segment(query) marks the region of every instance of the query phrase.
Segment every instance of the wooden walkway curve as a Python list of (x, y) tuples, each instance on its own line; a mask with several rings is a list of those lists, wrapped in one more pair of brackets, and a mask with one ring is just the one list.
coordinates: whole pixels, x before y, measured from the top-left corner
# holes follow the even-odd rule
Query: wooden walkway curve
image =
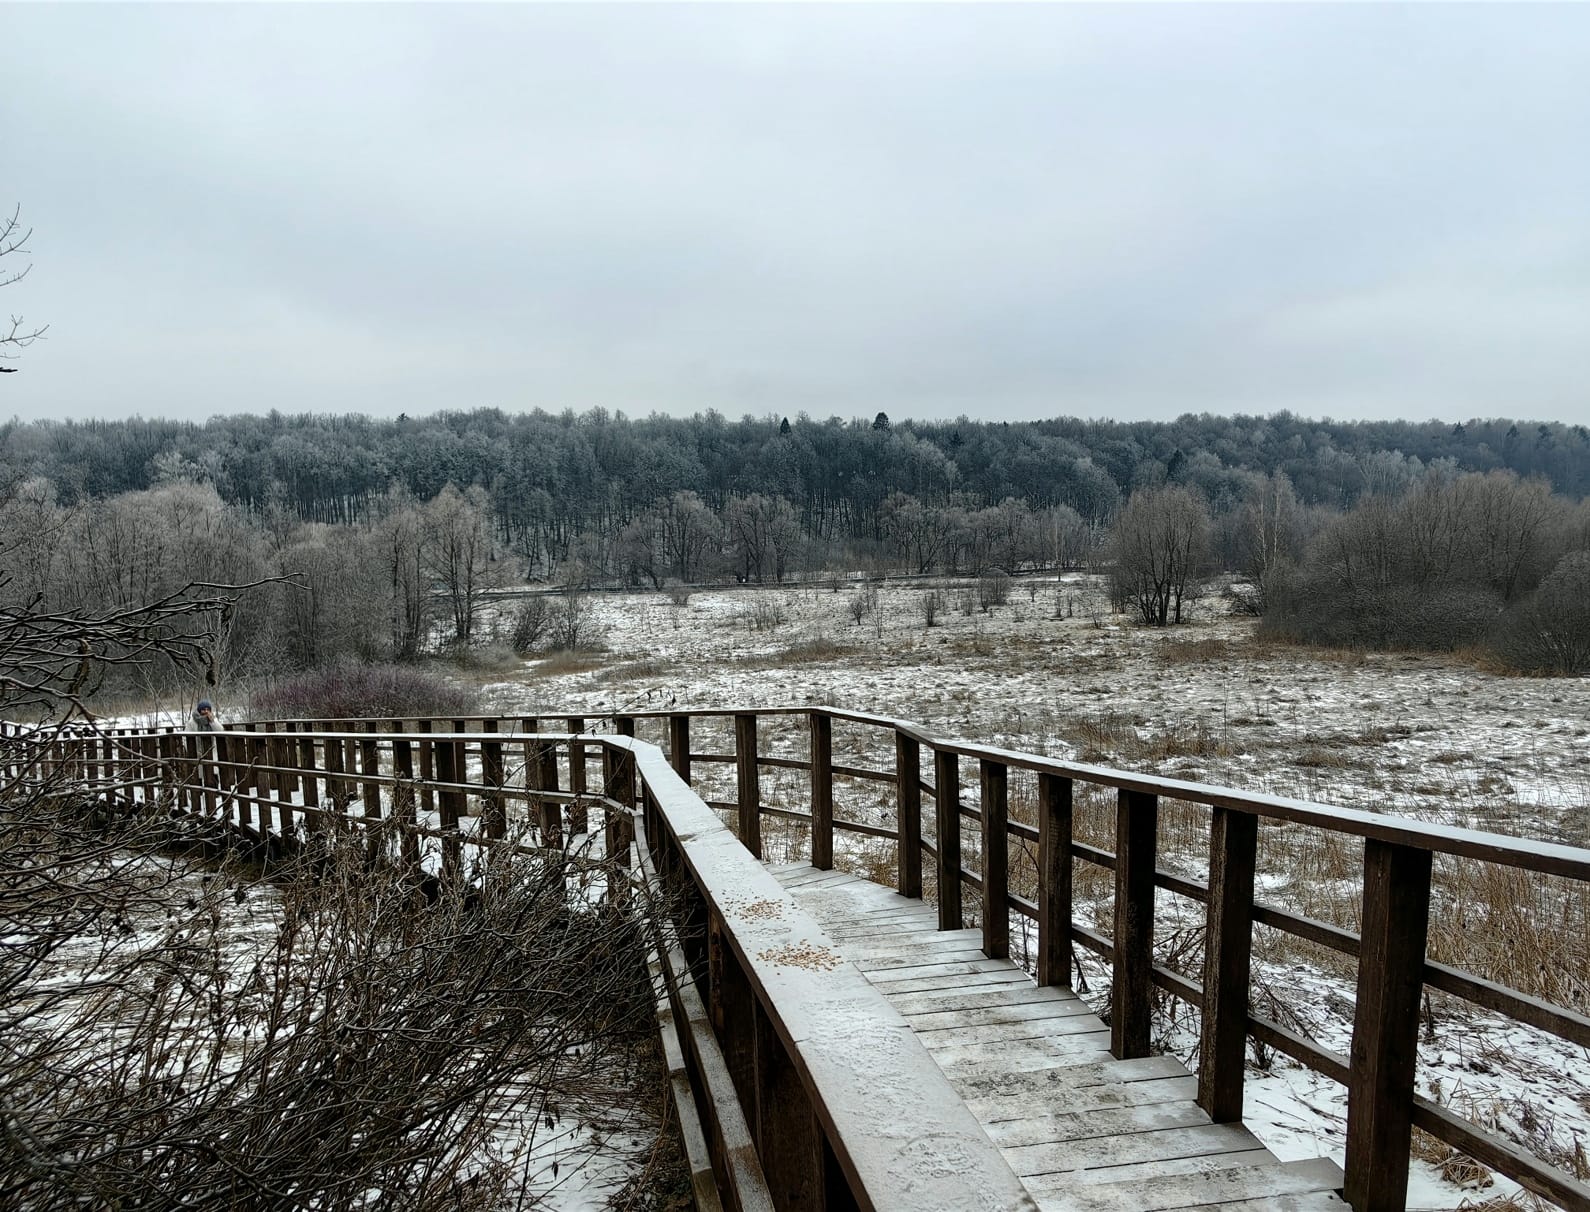
[(1222, 1212), (1325, 1212), (1348, 1207), (1337, 1195), (1344, 1177), (1328, 1160), (1281, 1163), (1241, 1124), (1214, 1124), (1196, 1102), (1197, 1080), (1171, 1056), (1116, 1061), (1110, 1054), (1110, 1030), (1072, 990), (1038, 986), (1014, 962), (984, 957), (981, 930), (940, 931), (933, 908), (855, 876), (796, 863), (771, 867), (774, 876), (906, 1020), (1044, 1212), (1167, 1212), (1172, 1209), (1218, 1209)]
[[(1570, 1212), (1590, 1212), (1590, 1181), (1423, 1092), (1417, 1080), (1421, 998), (1428, 989), (1590, 1049), (1590, 1013), (1440, 961), (1428, 952), (1430, 915), (1443, 899), (1440, 865), (1483, 865), (1514, 874), (1554, 903), (1590, 884), (1590, 850), (1062, 760), (939, 736), (905, 720), (817, 707), (674, 709), (593, 717), (246, 721), (206, 745), (176, 728), (0, 727), (0, 787), (67, 787), (116, 811), (184, 814), (221, 824), (266, 851), (313, 845), (330, 820), (387, 835), (397, 860), (444, 882), (466, 880), (499, 848), (593, 869), (621, 912), (637, 911), (654, 931), (660, 1027), (700, 1208), (753, 1212), (1148, 1212), (1186, 1209), (1404, 1212), (1415, 1127)], [(1242, 1125), (1246, 1047), (1254, 1040), (1346, 1088), (1345, 1163), (1277, 1161)], [(1351, 1049), (1340, 1054), (1266, 1016), (1249, 999), (1253, 936), (1259, 927), (1335, 954), (1354, 977)], [(1269, 843), (1304, 833), (1362, 855), (1351, 929), (1262, 899), (1256, 880)], [(1197, 1074), (1152, 1051), (1153, 1002), (1163, 995), (1195, 1008), (1200, 1024)], [(1173, 967), (1155, 948), (1156, 906), (1172, 896), (1203, 920), (1202, 956)], [(1109, 965), (1112, 1009), (1108, 1028), (1068, 987), (1078, 948)], [(1202, 868), (1165, 864), (1158, 840), (1171, 813), (1184, 824)], [(1013, 919), (1036, 940), (1034, 977), (1009, 962)], [(1105, 886), (1103, 907), (1085, 920), (1074, 910), (1083, 876)], [(834, 870), (836, 863), (891, 878), (892, 888)], [(794, 863), (764, 864), (766, 840)]]

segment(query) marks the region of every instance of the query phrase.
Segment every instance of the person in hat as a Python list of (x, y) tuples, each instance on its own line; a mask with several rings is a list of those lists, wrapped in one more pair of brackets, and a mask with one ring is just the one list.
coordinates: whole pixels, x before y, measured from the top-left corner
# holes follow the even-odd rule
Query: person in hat
[[(192, 716), (196, 731), (207, 733), (225, 730), (223, 726), (216, 717), (212, 701), (202, 698), (197, 704)], [(201, 752), (206, 756), (212, 756), (215, 751), (215, 742), (213, 738), (201, 740)]]

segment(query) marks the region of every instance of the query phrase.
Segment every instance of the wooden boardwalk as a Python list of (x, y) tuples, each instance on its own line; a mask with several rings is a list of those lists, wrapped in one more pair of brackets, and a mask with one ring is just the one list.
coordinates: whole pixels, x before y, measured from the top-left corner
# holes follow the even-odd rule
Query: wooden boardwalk
[(1167, 1212), (1171, 1209), (1207, 1209), (1222, 1212), (1321, 1212), (1348, 1207), (1337, 1195), (1342, 1171), (1328, 1160), (1281, 1163), (1241, 1124), (1214, 1124), (1196, 1103), (1196, 1080), (1174, 1057), (1112, 1060), (1109, 1030), (1084, 1002), (1069, 990), (1040, 987), (1013, 962), (984, 957), (980, 930), (939, 931), (932, 907), (851, 875), (801, 864), (770, 867), (781, 884), (905, 1018), (1044, 1212)]

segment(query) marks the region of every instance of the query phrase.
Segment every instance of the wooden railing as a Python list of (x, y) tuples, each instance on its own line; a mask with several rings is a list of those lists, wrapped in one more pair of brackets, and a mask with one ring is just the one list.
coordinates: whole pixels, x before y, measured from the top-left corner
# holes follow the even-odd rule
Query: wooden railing
[[(770, 1175), (807, 1174), (811, 1206), (893, 1206), (886, 1181), (848, 1152), (880, 1119), (859, 1124), (845, 1110), (842, 1075), (820, 1057), (821, 1026), (795, 1009), (815, 980), (827, 995), (859, 996), (866, 983), (818, 971), (792, 982), (764, 960), (763, 918), (742, 912), (748, 897), (813, 941), (820, 933), (739, 846), (760, 858), (764, 817), (808, 828), (810, 862), (831, 868), (840, 834), (893, 844), (895, 885), (904, 896), (922, 896), (925, 873), (935, 885), (941, 929), (962, 927), (968, 888), (979, 900), (984, 952), (1008, 956), (1012, 913), (1036, 926), (1035, 970), (1040, 984), (1069, 985), (1074, 945), (1098, 954), (1112, 969), (1111, 1048), (1121, 1059), (1147, 1055), (1156, 988), (1200, 1010), (1199, 1102), (1217, 1122), (1242, 1118), (1246, 1041), (1256, 1039), (1348, 1089), (1344, 1197), (1360, 1212), (1399, 1212), (1405, 1205), (1411, 1129), (1420, 1129), (1567, 1209), (1590, 1209), (1586, 1183), (1420, 1094), (1414, 1087), (1421, 993), (1433, 988), (1590, 1049), (1590, 1017), (1427, 957), (1433, 860), (1444, 855), (1583, 884), (1590, 881), (1588, 850), (1065, 761), (939, 737), (907, 721), (831, 708), (694, 710), (512, 720), (259, 722), (220, 737), (216, 759), (204, 761), (194, 734), (103, 734), (75, 744), (69, 759), (113, 797), (166, 781), (185, 768), (177, 794), (194, 809), (227, 797), (257, 808), (275, 836), (291, 832), (292, 818), (362, 794), (365, 814), (381, 811), (383, 788), (411, 786), (423, 808), (435, 797), (438, 825), (409, 827), (455, 853), (464, 817), (479, 816), (478, 836), (497, 836), (505, 802), (524, 801), (550, 845), (561, 829), (582, 830), (591, 792), (587, 756), (599, 752), (608, 804), (643, 803), (642, 856), (654, 886), (684, 906), (667, 943), (688, 976), (672, 1011), (681, 1023), (709, 1020), (720, 1057), (696, 1056), (698, 1090), (732, 1083), (742, 1118), (717, 1127), (718, 1172), (734, 1166), (736, 1132)], [(1256, 923), (1357, 960), (1351, 1052), (1345, 1057), (1254, 1011), (1249, 995)], [(1317, 830), (1362, 844), (1357, 933), (1257, 900), (1254, 890), (1261, 823)], [(1154, 961), (1157, 890), (1202, 904), (1207, 932), (1200, 981)], [(1208, 859), (1202, 880), (1160, 868), (1158, 820), (1170, 801), (1207, 810)], [(1078, 860), (1111, 872), (1114, 904), (1109, 936), (1076, 921), (1073, 888)], [(1074, 837), (1077, 798), (1089, 787), (1114, 792), (1113, 850)], [(836, 815), (836, 787), (882, 786), (892, 802), (893, 825)], [(803, 776), (802, 809), (763, 801), (762, 776), (768, 770)], [(734, 797), (703, 802), (686, 788), (698, 770), (732, 767)], [(1036, 848), (1035, 897), (1011, 890), (1011, 848)], [(894, 751), (888, 767), (835, 761), (836, 724), (862, 755)], [(1011, 777), (1033, 784), (1034, 822), (1011, 819)], [(701, 725), (722, 732), (725, 748), (696, 750)], [(651, 746), (629, 742), (639, 729), (655, 730), (670, 767)], [(728, 813), (739, 839), (733, 846), (709, 807)], [(977, 781), (976, 811), (963, 803), (963, 773)], [(932, 1101), (926, 1096), (899, 1110), (904, 1123)], [(792, 1141), (797, 1157), (768, 1158), (780, 1141)]]
[[(980, 895), (984, 953), (1008, 956), (1011, 914), (1036, 924), (1035, 973), (1040, 984), (1069, 985), (1073, 944), (1094, 952), (1111, 966), (1111, 1050), (1121, 1059), (1148, 1055), (1154, 989), (1200, 1010), (1198, 1101), (1217, 1123), (1242, 1118), (1246, 1041), (1257, 1040), (1347, 1088), (1348, 1104), (1344, 1197), (1358, 1212), (1400, 1212), (1405, 1206), (1412, 1129), (1417, 1127), (1564, 1208), (1590, 1210), (1590, 1185), (1416, 1091), (1415, 1076), (1422, 992), (1433, 988), (1590, 1049), (1590, 1017), (1427, 957), (1433, 860), (1442, 855), (1580, 883), (1590, 882), (1590, 850), (1053, 759), (940, 737), (904, 720), (827, 708), (631, 712), (612, 723), (624, 734), (655, 727), (683, 778), (704, 764), (732, 764), (736, 797), (712, 802), (732, 816), (743, 844), (760, 856), (763, 816), (799, 821), (810, 830), (810, 862), (821, 868), (834, 865), (836, 833), (894, 842), (896, 887), (904, 896), (922, 896), (925, 865), (935, 880), (941, 929), (961, 928), (966, 889)], [(1358, 961), (1350, 1054), (1343, 1056), (1254, 1011), (1249, 998), (1255, 923)], [(1320, 831), (1362, 844), (1357, 933), (1259, 901), (1254, 894), (1260, 826), (1263, 822)], [(1200, 981), (1154, 961), (1156, 893), (1160, 889), (1203, 905), (1206, 935)], [(1208, 810), (1205, 879), (1160, 869), (1158, 817), (1169, 801)], [(1076, 860), (1113, 873), (1113, 929), (1108, 937), (1076, 922), (1072, 877)], [(835, 781), (892, 788), (894, 826), (835, 816)], [(1075, 798), (1087, 786), (1114, 792), (1113, 850), (1074, 837)], [(806, 811), (762, 803), (761, 774), (769, 770), (800, 770), (807, 776)], [(864, 754), (894, 751), (890, 767), (836, 763), (835, 725), (862, 734), (853, 747)], [(1011, 890), (1009, 856), (1014, 845), (1036, 846), (1035, 898)], [(1015, 772), (1034, 782), (1035, 824), (1010, 819), (1010, 780)], [(692, 748), (692, 724), (716, 720), (733, 750), (700, 753)], [(961, 786), (966, 762), (978, 786), (976, 812), (963, 806)], [(932, 816), (924, 818), (923, 796), (933, 799)], [(976, 845), (962, 845), (968, 823)]]
[(569, 733), (538, 732), (542, 720), (479, 718), (451, 720), (265, 721), (214, 734), (156, 730), (16, 732), (6, 737), (0, 789), (26, 787), (92, 793), (114, 810), (167, 811), (215, 819), (265, 849), (308, 844), (332, 816), (356, 826), (392, 828), (401, 838), (400, 859), (434, 879), (468, 879), (467, 850), (484, 862), (499, 845), (540, 852), (570, 862), (569, 844), (599, 823), (601, 843), (583, 863), (606, 876), (608, 895), (623, 906), (644, 905), (655, 932), (654, 964), (667, 992), (658, 1006), (665, 1053), (699, 1208), (958, 1212), (969, 1207), (1035, 1212), (1035, 1203), (903, 1020), (700, 799), (659, 750), (630, 736), (584, 733), (582, 717), (563, 718)]

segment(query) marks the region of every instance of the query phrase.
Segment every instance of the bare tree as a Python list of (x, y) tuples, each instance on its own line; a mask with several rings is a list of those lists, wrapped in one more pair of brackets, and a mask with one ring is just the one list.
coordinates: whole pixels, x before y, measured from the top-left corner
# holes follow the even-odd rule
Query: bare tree
[(456, 640), (466, 645), (472, 638), (483, 592), (496, 583), (489, 520), (489, 502), (483, 489), (472, 487), (463, 494), (450, 484), (424, 508), (426, 547), (430, 562), (427, 569), (445, 592), (451, 609)]
[(1262, 615), (1276, 580), (1300, 553), (1302, 538), (1301, 510), (1291, 482), (1284, 472), (1274, 472), (1258, 482), (1238, 514), (1235, 555), (1250, 580), (1250, 588), (1237, 596), (1239, 605), (1245, 612)]
[(1207, 507), (1201, 496), (1183, 486), (1173, 485), (1134, 492), (1116, 522), (1112, 540), (1114, 561), (1113, 576), (1118, 597), (1134, 606), (1144, 624), (1159, 626), (1182, 622), (1184, 603), (1196, 593), (1208, 561), (1210, 524)]
[[(15, 263), (4, 259), (25, 256), (25, 247), (33, 233), (31, 228), (23, 228), (20, 221), (20, 204), (9, 218), (0, 219), (0, 288), (13, 285), (25, 278), (32, 268), (31, 261), (14, 268)], [(18, 352), (44, 336), (48, 325), (28, 329), (21, 315), (13, 314), (6, 323), (0, 323), (0, 362), (17, 360)], [(14, 366), (0, 365), (0, 373), (15, 373), (19, 368)]]
[(661, 535), (662, 549), (675, 576), (682, 582), (690, 582), (700, 579), (707, 556), (716, 550), (722, 538), (721, 527), (716, 517), (695, 492), (681, 491), (673, 494), (661, 508)]
[(768, 497), (758, 493), (745, 497), (730, 497), (724, 512), (726, 530), (743, 579), (764, 583), (769, 573), (776, 582), (782, 583), (799, 543), (801, 534), (799, 521), (792, 506), (783, 497)]

